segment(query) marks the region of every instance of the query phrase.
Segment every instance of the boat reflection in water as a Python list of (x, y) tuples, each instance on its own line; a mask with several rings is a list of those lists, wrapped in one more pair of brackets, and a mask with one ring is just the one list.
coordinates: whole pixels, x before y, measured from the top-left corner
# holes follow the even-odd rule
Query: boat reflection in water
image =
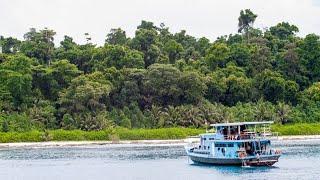
[(266, 121), (262, 122), (244, 122), (232, 123), (212, 124), (211, 126), (215, 128), (215, 133), (206, 133), (200, 135), (200, 144), (196, 146), (186, 146), (186, 151), (191, 160), (197, 163), (201, 163), (221, 165), (231, 165), (254, 166), (271, 166), (276, 163), (281, 155), (281, 150), (276, 150), (271, 148), (271, 141), (268, 137), (272, 135), (270, 128), (270, 124), (274, 123), (270, 121)]

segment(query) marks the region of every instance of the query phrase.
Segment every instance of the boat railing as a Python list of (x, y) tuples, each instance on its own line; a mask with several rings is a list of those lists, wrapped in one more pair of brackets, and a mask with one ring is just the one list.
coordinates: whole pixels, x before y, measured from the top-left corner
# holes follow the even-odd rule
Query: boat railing
[(268, 149), (266, 150), (256, 150), (255, 149), (254, 154), (258, 155), (256, 154), (261, 155), (274, 155), (281, 154), (281, 151), (277, 149)]
[(250, 132), (245, 132), (247, 133), (242, 133), (239, 135), (240, 134), (232, 135), (224, 135), (224, 140), (240, 140), (255, 139), (259, 139), (269, 137), (277, 137), (278, 139), (279, 133), (277, 132), (266, 132), (262, 133)]

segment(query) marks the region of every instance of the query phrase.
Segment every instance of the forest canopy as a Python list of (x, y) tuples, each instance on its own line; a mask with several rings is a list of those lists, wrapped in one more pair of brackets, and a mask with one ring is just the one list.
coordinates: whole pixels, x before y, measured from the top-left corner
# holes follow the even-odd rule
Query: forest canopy
[(105, 44), (100, 47), (92, 43), (89, 33), (85, 33), (86, 44), (77, 44), (72, 37), (67, 36), (58, 44), (54, 44), (55, 31), (47, 28), (40, 30), (32, 28), (24, 36), (23, 41), (12, 37), (0, 36), (0, 132), (54, 129), (63, 129), (100, 130), (117, 126), (129, 128), (194, 127), (202, 127), (207, 123), (242, 121), (256, 121), (273, 120), (280, 124), (303, 122), (320, 122), (320, 36), (311, 33), (303, 37), (296, 36), (300, 28), (287, 22), (280, 22), (269, 28), (262, 30), (254, 27), (254, 22), (259, 16), (247, 9), (240, 12), (238, 20), (238, 33), (218, 37), (214, 42), (205, 37), (195, 38), (183, 30), (174, 34), (163, 23), (158, 26), (151, 22), (143, 21), (138, 25), (134, 37), (128, 37), (125, 31), (120, 28), (111, 29), (106, 35)]

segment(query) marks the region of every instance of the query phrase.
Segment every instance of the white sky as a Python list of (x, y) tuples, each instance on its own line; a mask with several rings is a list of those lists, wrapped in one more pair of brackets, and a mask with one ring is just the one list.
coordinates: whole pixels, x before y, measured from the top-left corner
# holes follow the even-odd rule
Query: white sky
[(258, 15), (255, 25), (255, 27), (262, 28), (272, 26), (279, 22), (285, 21), (297, 25), (300, 30), (299, 36), (303, 36), (310, 33), (320, 34), (320, 0), (212, 0), (108, 0), (0, 0), (0, 35), (17, 37), (22, 40), (23, 34), (33, 27), (40, 29), (47, 27), (57, 32), (56, 41), (59, 42), (65, 34), (74, 38), (76, 42), (81, 43), (85, 42), (84, 33), (86, 32), (90, 33), (93, 43), (103, 44), (106, 35), (110, 29), (120, 27), (126, 31), (129, 36), (133, 36), (136, 28), (142, 20), (152, 21), (158, 26), (162, 21), (169, 27), (171, 31), (177, 32), (183, 29), (187, 30), (187, 33), (196, 37), (200, 37), (205, 36), (212, 40), (219, 36), (237, 32), (237, 20), (240, 10), (248, 8)]

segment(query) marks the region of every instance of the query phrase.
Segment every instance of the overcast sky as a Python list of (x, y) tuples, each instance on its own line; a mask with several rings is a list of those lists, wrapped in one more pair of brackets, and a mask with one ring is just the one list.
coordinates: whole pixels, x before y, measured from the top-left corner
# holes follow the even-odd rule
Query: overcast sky
[(39, 29), (46, 27), (57, 31), (56, 41), (58, 42), (66, 35), (72, 36), (76, 42), (81, 43), (85, 42), (84, 33), (87, 32), (91, 35), (93, 43), (102, 44), (106, 35), (110, 29), (120, 27), (126, 31), (129, 36), (133, 36), (136, 28), (142, 20), (153, 21), (157, 26), (162, 22), (169, 26), (171, 31), (176, 32), (185, 29), (187, 33), (196, 37), (200, 37), (205, 36), (212, 40), (219, 36), (237, 32), (237, 20), (240, 10), (248, 8), (258, 15), (255, 26), (262, 29), (263, 28), (272, 26), (279, 22), (285, 21), (297, 25), (300, 30), (299, 36), (303, 36), (309, 33), (313, 33), (320, 34), (320, 0), (215, 0), (0, 0), (0, 35), (17, 37), (21, 40), (24, 33), (32, 27)]

